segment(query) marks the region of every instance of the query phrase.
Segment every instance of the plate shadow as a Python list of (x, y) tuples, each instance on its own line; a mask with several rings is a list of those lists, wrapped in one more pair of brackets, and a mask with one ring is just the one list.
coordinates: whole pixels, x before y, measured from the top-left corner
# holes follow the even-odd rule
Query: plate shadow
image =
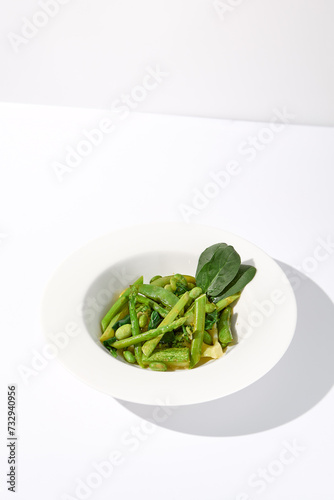
[[(333, 386), (334, 374), (333, 354), (334, 350), (334, 304), (321, 288), (307, 276), (284, 263), (276, 261), (287, 275), (296, 296), (298, 317), (295, 335), (289, 348), (277, 365), (261, 379), (241, 391), (214, 401), (200, 404), (173, 407), (168, 418), (164, 422), (156, 424), (168, 429), (188, 434), (219, 437), (251, 434), (271, 429), (294, 420), (315, 406), (329, 391)], [(118, 400), (120, 404), (141, 418), (153, 422), (154, 406), (136, 404)]]

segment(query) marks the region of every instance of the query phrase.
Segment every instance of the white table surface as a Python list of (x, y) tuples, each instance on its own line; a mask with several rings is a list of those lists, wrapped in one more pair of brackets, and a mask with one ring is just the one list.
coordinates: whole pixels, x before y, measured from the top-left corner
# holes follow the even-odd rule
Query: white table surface
[[(115, 130), (59, 183), (53, 168), (55, 161), (63, 162), (66, 146), (75, 147), (82, 138), (82, 130), (92, 130), (106, 114), (96, 110), (3, 104), (0, 108), (1, 158), (2, 181), (0, 185), (1, 325), (1, 498), (13, 498), (2, 477), (8, 471), (5, 435), (7, 384), (17, 383), (18, 447), (18, 478), (16, 498), (20, 500), (91, 498), (95, 500), (114, 498), (245, 500), (331, 500), (334, 493), (332, 478), (333, 448), (333, 319), (334, 313), (333, 248), (323, 242), (332, 239), (334, 130), (329, 128), (286, 125), (252, 158), (238, 149), (249, 136), (269, 137), (266, 124), (168, 116), (137, 114), (115, 124)], [(261, 380), (245, 390), (216, 402), (160, 413), (161, 425), (147, 425), (154, 408), (121, 403), (86, 386), (53, 360), (25, 383), (18, 371), (19, 366), (30, 367), (35, 354), (41, 352), (45, 344), (39, 321), (43, 290), (56, 266), (71, 253), (92, 239), (118, 228), (150, 221), (182, 221), (181, 204), (192, 206), (194, 194), (207, 189), (214, 172), (224, 171), (230, 161), (238, 161), (239, 171), (197, 214), (190, 215), (189, 221), (216, 226), (236, 233), (252, 241), (278, 260), (289, 273), (296, 293), (299, 317), (295, 339), (281, 362)], [(107, 461), (117, 449), (122, 460), (108, 477), (94, 476), (95, 465)], [(95, 490), (74, 490), (80, 481), (95, 480), (101, 483)]]

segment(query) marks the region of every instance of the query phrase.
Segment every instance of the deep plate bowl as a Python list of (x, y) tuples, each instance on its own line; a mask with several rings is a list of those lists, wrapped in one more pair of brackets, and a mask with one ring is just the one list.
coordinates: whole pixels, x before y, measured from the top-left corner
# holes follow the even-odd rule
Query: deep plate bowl
[[(293, 291), (284, 273), (274, 260), (253, 244), (231, 233), (215, 228), (198, 225), (176, 224), (150, 224), (121, 230), (93, 241), (73, 254), (61, 264), (48, 284), (42, 303), (42, 323), (48, 342), (56, 346), (59, 360), (74, 374), (91, 386), (114, 397), (131, 402), (155, 405), (182, 405), (199, 403), (216, 399), (243, 389), (263, 376), (278, 362), (288, 348), (295, 330), (297, 315), (296, 303)], [(143, 274), (145, 283), (153, 276), (178, 273), (194, 275), (199, 256), (206, 247), (219, 242), (224, 242), (234, 246), (242, 261), (255, 265), (257, 273), (253, 280), (244, 290), (234, 310), (233, 330), (238, 342), (229, 348), (222, 358), (211, 361), (191, 370), (180, 370), (168, 372), (157, 372), (133, 366), (111, 356), (100, 343), (100, 321), (119, 292)]]

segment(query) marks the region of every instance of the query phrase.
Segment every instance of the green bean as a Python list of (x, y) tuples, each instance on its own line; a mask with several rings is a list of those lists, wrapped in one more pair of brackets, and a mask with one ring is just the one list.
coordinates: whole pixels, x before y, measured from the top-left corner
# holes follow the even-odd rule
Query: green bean
[(123, 356), (125, 360), (129, 363), (133, 364), (136, 363), (136, 359), (134, 355), (130, 351), (126, 350), (127, 351), (123, 351)]
[(192, 368), (198, 363), (201, 357), (201, 350), (203, 342), (204, 332), (205, 319), (205, 315), (206, 295), (204, 294), (196, 299), (195, 304), (195, 308), (194, 331), (191, 346), (191, 356), (190, 363), (189, 367)]
[(111, 345), (117, 349), (127, 348), (131, 345), (135, 345), (140, 343), (154, 338), (174, 330), (182, 326), (185, 322), (185, 318), (183, 317), (167, 325), (153, 329), (135, 336), (122, 340), (115, 342)]
[(149, 368), (155, 371), (167, 371), (167, 367), (165, 363), (161, 362), (154, 361), (149, 364)]
[(220, 318), (218, 325), (218, 334), (219, 340), (222, 345), (223, 348), (227, 346), (232, 340), (233, 342), (233, 336), (231, 330), (231, 324), (232, 308), (228, 305), (223, 311)]
[[(137, 289), (131, 286), (131, 292), (129, 296), (129, 310), (131, 321), (132, 332), (132, 336), (138, 336), (141, 334), (140, 329), (139, 322), (136, 311), (135, 307), (136, 303)], [(134, 350), (135, 358), (138, 364), (143, 367), (142, 359), (142, 355), (141, 344), (135, 346)]]
[(136, 297), (137, 302), (144, 304), (151, 307), (152, 309), (156, 311), (163, 317), (167, 316), (168, 312), (168, 311), (155, 301), (143, 296), (139, 295), (137, 295), (137, 299)]
[(124, 324), (117, 329), (115, 333), (115, 338), (116, 336), (117, 340), (121, 340), (129, 337), (132, 335), (132, 331), (131, 324)]
[(206, 331), (204, 331), (203, 342), (208, 345), (212, 345), (213, 343), (213, 341), (211, 335)]
[(172, 308), (178, 302), (178, 297), (171, 292), (160, 287), (152, 285), (140, 284), (138, 288), (139, 292), (153, 300), (157, 300), (166, 306)]
[(146, 364), (152, 361), (156, 361), (168, 363), (183, 362), (188, 362), (190, 357), (189, 348), (185, 347), (183, 348), (170, 348), (166, 349), (158, 350), (148, 357), (143, 356), (143, 362)]
[(239, 293), (230, 296), (217, 302), (216, 305), (217, 310), (220, 311), (232, 303), (240, 297), (241, 293), (240, 291)]
[[(113, 316), (115, 316), (122, 308), (127, 302), (128, 301), (128, 297), (130, 293), (130, 287), (128, 287), (112, 306), (104, 317), (101, 322), (102, 331), (104, 332), (108, 326)], [(134, 283), (134, 285), (141, 284), (143, 283), (143, 276), (139, 277)]]
[[(177, 302), (168, 314), (163, 320), (158, 327), (163, 327), (169, 324), (175, 320), (182, 310), (187, 302), (189, 298), (189, 294), (187, 291)], [(164, 335), (161, 335), (145, 343), (142, 347), (143, 352), (146, 356), (150, 356)], [(184, 317), (184, 322), (186, 319)]]
[(157, 275), (153, 277), (152, 277), (150, 281), (150, 284), (156, 280), (160, 279), (161, 278), (163, 277), (161, 275)]

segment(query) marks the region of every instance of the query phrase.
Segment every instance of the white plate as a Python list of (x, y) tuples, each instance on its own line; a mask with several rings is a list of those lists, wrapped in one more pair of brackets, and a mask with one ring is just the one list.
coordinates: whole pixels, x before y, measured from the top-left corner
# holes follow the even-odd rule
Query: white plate
[[(297, 311), (294, 293), (283, 271), (268, 255), (251, 243), (233, 234), (217, 228), (195, 225), (161, 223), (127, 228), (93, 241), (69, 257), (57, 270), (46, 289), (42, 305), (42, 323), (49, 343), (57, 347), (47, 349), (57, 353), (60, 360), (69, 370), (91, 386), (114, 397), (137, 403), (156, 405), (185, 405), (213, 400), (243, 389), (267, 373), (280, 359), (288, 348), (295, 330)], [(218, 242), (225, 242), (232, 245), (241, 256), (241, 260), (253, 263), (257, 269), (256, 277), (244, 290), (240, 299), (234, 310), (234, 328), (239, 342), (227, 350), (223, 357), (193, 369), (170, 372), (157, 372), (133, 366), (112, 357), (99, 342), (101, 319), (107, 311), (114, 296), (142, 274), (146, 283), (156, 274), (165, 275), (176, 273), (194, 274), (200, 253), (209, 246)]]

